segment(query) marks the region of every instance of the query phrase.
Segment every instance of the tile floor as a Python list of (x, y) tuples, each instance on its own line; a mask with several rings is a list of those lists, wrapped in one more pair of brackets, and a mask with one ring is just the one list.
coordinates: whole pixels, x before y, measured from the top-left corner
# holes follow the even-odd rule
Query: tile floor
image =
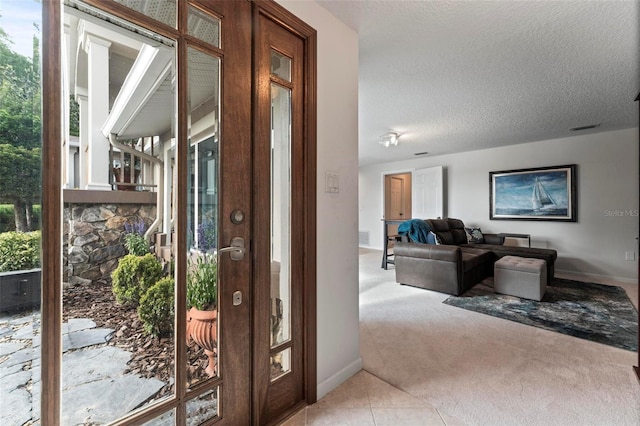
[(366, 371), (362, 370), (316, 403), (307, 407), (282, 424), (282, 426), (327, 425), (381, 426), (385, 425), (400, 426), (454, 426), (464, 424), (451, 417), (438, 411), (425, 401), (409, 394), (385, 382)]

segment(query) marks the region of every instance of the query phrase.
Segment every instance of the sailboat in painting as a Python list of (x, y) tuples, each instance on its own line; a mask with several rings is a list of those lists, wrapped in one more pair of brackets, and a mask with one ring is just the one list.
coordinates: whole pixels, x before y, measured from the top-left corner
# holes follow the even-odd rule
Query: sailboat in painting
[(535, 211), (545, 210), (549, 210), (557, 208), (557, 205), (543, 185), (536, 176), (533, 187), (533, 191), (531, 200), (533, 209)]

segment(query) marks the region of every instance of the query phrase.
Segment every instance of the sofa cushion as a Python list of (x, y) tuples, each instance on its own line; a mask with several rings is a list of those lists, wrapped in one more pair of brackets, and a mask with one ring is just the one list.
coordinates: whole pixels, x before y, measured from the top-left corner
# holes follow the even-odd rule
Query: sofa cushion
[(487, 244), (468, 244), (461, 247), (482, 249), (485, 250), (489, 250), (493, 252), (499, 257), (507, 256), (508, 255), (529, 258), (536, 258), (545, 260), (552, 263), (557, 259), (557, 251), (552, 249), (534, 248), (514, 246), (510, 246)]
[(450, 218), (447, 219), (449, 226), (449, 231), (453, 238), (453, 244), (467, 244), (467, 236), (465, 230), (465, 226), (462, 220)]
[(438, 245), (442, 244), (442, 242), (439, 236), (432, 231), (430, 231), (427, 238), (427, 243), (429, 244), (433, 244)]
[(464, 224), (461, 220), (449, 218), (447, 219), (428, 219), (426, 220), (432, 231), (439, 237), (442, 244), (450, 245), (467, 244), (467, 239), (464, 229)]
[(483, 243), (485, 242), (484, 237), (482, 233), (481, 228), (477, 227), (464, 227), (467, 237), (467, 242), (470, 243)]
[(475, 248), (471, 248), (465, 247), (461, 249), (463, 265), (463, 270), (466, 272), (478, 267), (483, 264), (487, 263), (492, 264), (495, 259), (494, 255), (491, 251)]

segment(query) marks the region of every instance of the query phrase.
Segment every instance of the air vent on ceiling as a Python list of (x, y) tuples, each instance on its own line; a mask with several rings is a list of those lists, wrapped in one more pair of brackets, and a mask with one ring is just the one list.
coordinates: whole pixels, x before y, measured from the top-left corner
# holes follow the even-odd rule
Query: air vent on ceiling
[(579, 131), (591, 129), (596, 128), (600, 126), (600, 123), (596, 123), (598, 124), (594, 124), (588, 125), (575, 127), (568, 129), (571, 131)]
[(416, 156), (422, 155), (426, 155), (429, 153), (425, 151), (426, 152), (419, 152), (413, 154)]

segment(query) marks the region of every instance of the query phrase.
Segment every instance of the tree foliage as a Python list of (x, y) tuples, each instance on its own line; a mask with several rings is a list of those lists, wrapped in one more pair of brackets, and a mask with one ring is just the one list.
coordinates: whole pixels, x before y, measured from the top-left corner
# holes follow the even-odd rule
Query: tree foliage
[(35, 223), (33, 219), (33, 204), (38, 202), (40, 198), (41, 186), (40, 174), (41, 166), (41, 148), (28, 149), (23, 147), (6, 144), (0, 144), (0, 202), (8, 202), (13, 203), (17, 231), (24, 232), (32, 230)]
[(41, 190), (40, 172), (41, 168), (41, 101), (39, 55), (39, 43), (37, 37), (33, 38), (33, 59), (26, 57), (11, 50), (11, 41), (5, 32), (0, 27), (0, 202), (9, 202), (14, 204), (14, 208), (17, 231), (25, 232), (33, 229), (34, 223), (32, 219), (33, 203), (39, 201)]

